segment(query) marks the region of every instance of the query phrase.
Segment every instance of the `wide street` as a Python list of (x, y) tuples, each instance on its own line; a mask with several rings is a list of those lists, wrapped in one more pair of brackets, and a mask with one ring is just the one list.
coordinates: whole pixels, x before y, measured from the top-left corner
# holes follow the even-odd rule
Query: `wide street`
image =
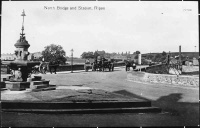
[[(80, 86), (85, 87), (96, 88), (132, 97), (135, 97), (152, 101), (152, 106), (160, 107), (162, 109), (162, 113), (156, 114), (136, 114), (128, 113), (124, 114), (120, 113), (112, 114), (51, 114), (33, 114), (11, 113), (2, 113), (2, 120), (3, 126), (64, 126), (91, 126), (95, 127), (110, 126), (199, 126), (199, 88), (189, 87), (183, 87), (170, 85), (156, 84), (149, 84), (139, 83), (127, 80), (127, 73), (123, 67), (115, 68), (114, 72), (95, 72), (75, 71), (72, 73), (69, 71), (63, 72), (59, 72), (56, 74), (40, 74), (45, 80), (50, 80), (50, 84), (53, 84), (65, 86)], [(51, 91), (48, 92), (51, 93)]]

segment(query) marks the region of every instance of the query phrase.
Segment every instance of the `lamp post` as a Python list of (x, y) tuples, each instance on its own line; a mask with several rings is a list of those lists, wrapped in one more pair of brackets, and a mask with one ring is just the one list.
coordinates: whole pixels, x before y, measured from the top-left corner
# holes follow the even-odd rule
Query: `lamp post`
[(71, 49), (71, 73), (73, 73), (73, 51), (75, 50)]

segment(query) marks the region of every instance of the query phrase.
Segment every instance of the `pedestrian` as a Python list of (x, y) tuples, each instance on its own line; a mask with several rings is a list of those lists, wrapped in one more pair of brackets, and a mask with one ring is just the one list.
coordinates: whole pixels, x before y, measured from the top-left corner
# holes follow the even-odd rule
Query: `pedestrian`
[(43, 68), (43, 74), (46, 74), (47, 69), (47, 65), (48, 64), (44, 63)]
[(39, 67), (39, 72), (43, 73), (42, 72), (42, 66), (43, 64), (41, 60)]
[(52, 68), (53, 64), (51, 60), (49, 63), (49, 70), (52, 75)]
[(54, 72), (56, 75), (57, 65), (58, 67), (58, 62), (56, 61), (54, 61), (53, 64), (54, 64), (53, 69), (54, 67)]

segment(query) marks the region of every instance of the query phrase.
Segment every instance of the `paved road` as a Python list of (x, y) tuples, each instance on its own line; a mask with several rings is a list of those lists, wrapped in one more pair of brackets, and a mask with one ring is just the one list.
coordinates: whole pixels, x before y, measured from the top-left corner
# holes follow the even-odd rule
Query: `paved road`
[(179, 102), (189, 102), (194, 103), (199, 101), (199, 88), (185, 87), (176, 86), (159, 84), (148, 84), (138, 83), (130, 81), (127, 80), (127, 73), (124, 68), (116, 68), (114, 72), (95, 72), (89, 71), (91, 72), (80, 71), (76, 71), (73, 73), (69, 72), (58, 72), (58, 74), (47, 74), (43, 75), (41, 74), (42, 78), (46, 79), (47, 80), (49, 79), (51, 84), (71, 86), (72, 85), (82, 85), (87, 87), (103, 89), (104, 90), (112, 92), (119, 92), (117, 93), (123, 92), (127, 92), (126, 95), (130, 94), (134, 94), (151, 100), (157, 100), (163, 96), (166, 96), (172, 94), (181, 94), (181, 99), (180, 97)]
[(162, 108), (163, 112), (160, 114), (106, 114), (66, 115), (44, 115), (28, 114), (6, 113), (2, 114), (4, 126), (55, 126), (92, 126), (96, 127), (105, 126), (197, 126), (199, 123), (199, 88), (183, 87), (179, 87), (167, 85), (157, 84), (147, 84), (132, 82), (127, 80), (127, 73), (124, 68), (116, 68), (114, 72), (91, 72), (77, 71), (73, 73), (67, 72), (59, 72), (56, 74), (48, 74), (42, 75), (44, 79), (49, 79), (51, 84), (62, 85), (67, 86), (76, 85), (94, 88), (97, 88), (116, 93), (138, 98), (147, 99), (152, 101), (152, 105), (158, 107)]

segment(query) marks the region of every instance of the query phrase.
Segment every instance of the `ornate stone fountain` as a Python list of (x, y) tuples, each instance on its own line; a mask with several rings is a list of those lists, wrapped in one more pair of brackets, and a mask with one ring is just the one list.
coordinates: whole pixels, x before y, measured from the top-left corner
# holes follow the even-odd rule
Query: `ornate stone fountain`
[(6, 88), (10, 89), (11, 90), (23, 90), (28, 88), (35, 89), (49, 87), (49, 81), (42, 80), (41, 76), (35, 76), (35, 78), (31, 78), (31, 71), (33, 66), (38, 65), (41, 63), (38, 61), (28, 61), (27, 58), (29, 54), (28, 49), (30, 46), (30, 45), (26, 39), (24, 31), (24, 16), (26, 16), (24, 11), (23, 11), (21, 16), (23, 16), (22, 29), (22, 33), (20, 33), (20, 38), (14, 46), (16, 47), (15, 54), (16, 56), (16, 60), (12, 61), (2, 62), (2, 64), (4, 64), (10, 67), (11, 71), (11, 75), (9, 76), (5, 79), (2, 81), (5, 81)]

